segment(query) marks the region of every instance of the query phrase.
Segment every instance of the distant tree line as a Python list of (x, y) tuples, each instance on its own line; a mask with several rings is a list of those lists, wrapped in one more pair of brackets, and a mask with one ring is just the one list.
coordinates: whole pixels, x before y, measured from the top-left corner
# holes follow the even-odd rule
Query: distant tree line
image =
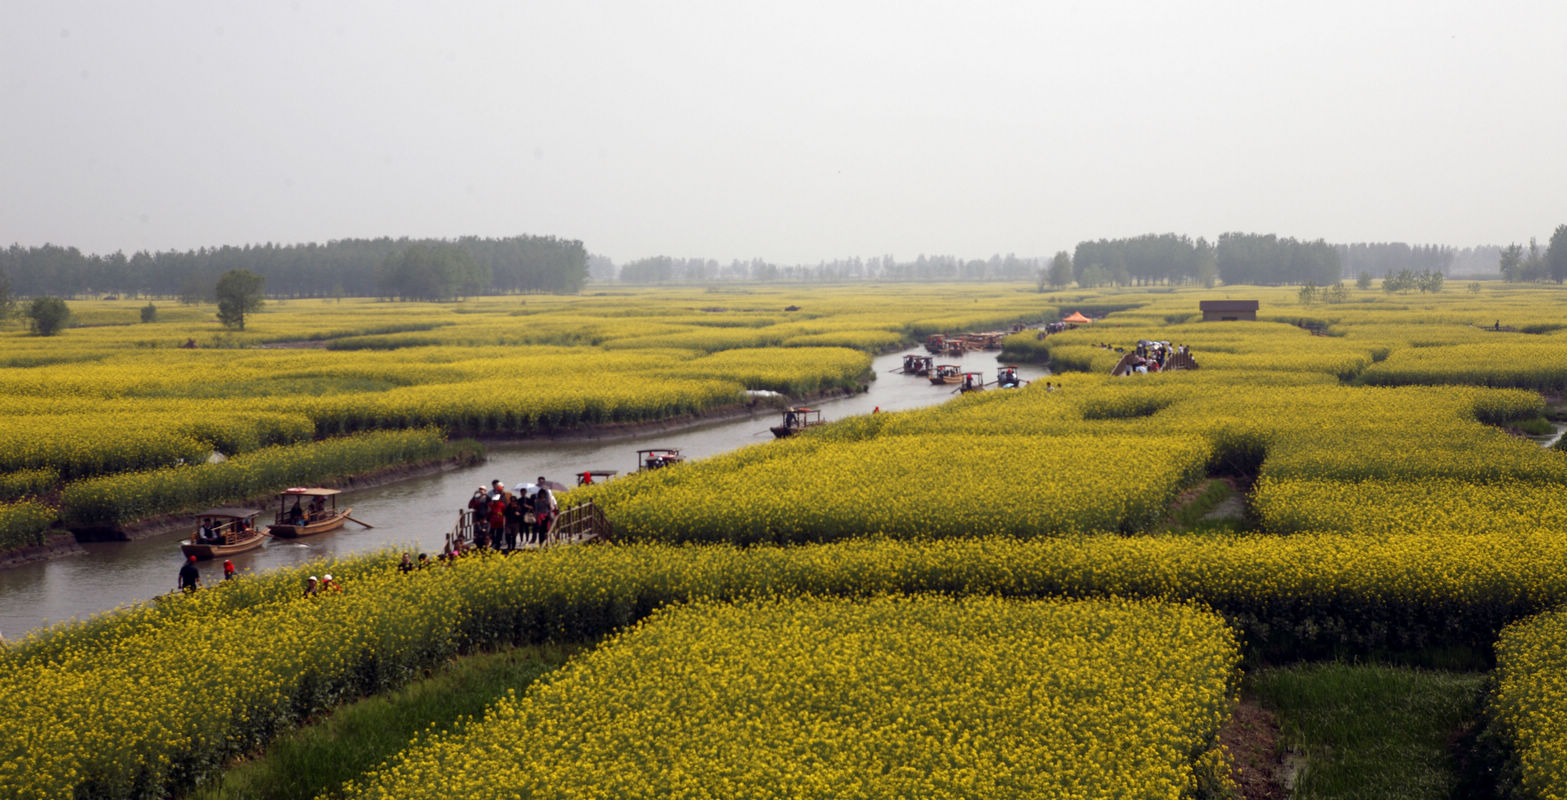
[(1344, 274), (1357, 274), (1363, 272), (1375, 275), (1397, 274), (1407, 270), (1413, 272), (1433, 272), (1447, 274), (1453, 266), (1458, 252), (1456, 248), (1439, 245), (1412, 245), (1395, 242), (1385, 243), (1361, 243), (1336, 245)]
[[(268, 297), (378, 296), (435, 299), (473, 294), (578, 291), (588, 276), (587, 254), (581, 242), (550, 237), (518, 236), (503, 238), (464, 237), (453, 240), (390, 238), (336, 240), (323, 244), (225, 246), (185, 251), (85, 254), (76, 248), (53, 245), (25, 248), (15, 244), (0, 252), (0, 274), (9, 284), (10, 294), (19, 297), (56, 296), (69, 297), (111, 294), (178, 297), (186, 301), (213, 300), (219, 277), (233, 270), (245, 270), (264, 279)], [(409, 251), (421, 250), (410, 262)]]
[(920, 255), (911, 261), (900, 261), (891, 255), (863, 258), (858, 257), (820, 262), (814, 265), (782, 265), (760, 259), (733, 260), (725, 264), (713, 259), (660, 256), (637, 259), (618, 266), (601, 256), (590, 257), (595, 279), (612, 279), (627, 283), (644, 284), (740, 281), (835, 282), (867, 280), (905, 281), (954, 280), (973, 281), (1009, 281), (1034, 279), (1047, 262), (1034, 258), (1021, 258), (1011, 253), (993, 255), (988, 259), (965, 259), (951, 255)]
[(1213, 243), (1176, 234), (1151, 234), (1130, 238), (1079, 242), (1072, 256), (1073, 277), (1081, 287), (1197, 282), (1211, 287), (1218, 280), (1231, 284), (1257, 284), (1268, 285), (1301, 284), (1326, 285), (1337, 282), (1343, 269), (1338, 249), (1321, 240), (1304, 241), (1268, 234), (1224, 233)]
[(1088, 288), (1110, 285), (1133, 285), (1195, 281), (1199, 279), (1199, 261), (1205, 259), (1212, 264), (1211, 246), (1201, 238), (1195, 242), (1188, 237), (1174, 234), (1150, 234), (1129, 238), (1078, 242), (1071, 259), (1073, 275), (1079, 285)]

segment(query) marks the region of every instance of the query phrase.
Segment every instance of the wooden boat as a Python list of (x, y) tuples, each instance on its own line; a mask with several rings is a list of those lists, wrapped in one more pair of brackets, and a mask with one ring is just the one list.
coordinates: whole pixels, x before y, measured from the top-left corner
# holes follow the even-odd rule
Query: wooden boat
[(225, 507), (209, 509), (200, 513), (200, 527), (180, 546), (182, 554), (188, 557), (193, 556), (199, 560), (222, 558), (252, 550), (264, 543), (267, 534), (266, 530), (255, 526), (255, 520), (262, 512), (258, 510)]
[(637, 471), (657, 469), (683, 462), (684, 458), (679, 449), (671, 448), (650, 448), (637, 451), (638, 459), (638, 467)]
[[(298, 538), (328, 532), (342, 527), (351, 513), (351, 508), (337, 509), (336, 498), (341, 492), (334, 488), (288, 488), (279, 494), (279, 507), (269, 531), (272, 536), (284, 538)], [(303, 506), (301, 502), (308, 498), (310, 502), (310, 507)]]
[(959, 386), (960, 391), (965, 392), (982, 391), (985, 387), (986, 383), (983, 374), (979, 372), (964, 372), (961, 377), (961, 382)]
[(943, 364), (938, 366), (928, 377), (931, 383), (935, 385), (949, 385), (958, 383), (961, 379), (961, 366), (953, 364)]
[(1019, 388), (1027, 383), (1018, 376), (1016, 365), (1008, 365), (998, 370), (996, 383), (998, 387), (1004, 389)]
[(943, 352), (948, 355), (961, 356), (967, 353), (969, 349), (968, 344), (962, 337), (947, 340)]
[(909, 354), (904, 356), (902, 371), (906, 374), (911, 374), (923, 376), (928, 376), (932, 368), (933, 360), (931, 356), (913, 354)]
[(770, 427), (771, 431), (776, 438), (784, 438), (804, 429), (822, 424), (821, 412), (819, 410), (801, 407), (785, 410), (782, 425)]
[(969, 335), (969, 342), (971, 349), (995, 350), (1001, 349), (1002, 341), (1008, 333), (1000, 331), (989, 331)]
[(925, 347), (932, 354), (940, 354), (946, 349), (945, 334), (933, 334), (928, 337)]

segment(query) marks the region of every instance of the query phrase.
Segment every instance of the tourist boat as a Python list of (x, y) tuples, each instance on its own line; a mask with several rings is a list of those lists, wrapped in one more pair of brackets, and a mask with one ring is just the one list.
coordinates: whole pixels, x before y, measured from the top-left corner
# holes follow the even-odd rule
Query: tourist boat
[(1015, 365), (1008, 365), (998, 370), (996, 383), (999, 388), (1004, 389), (1019, 388), (1027, 383), (1027, 382), (1020, 378)]
[(782, 425), (770, 427), (771, 431), (776, 438), (784, 438), (804, 429), (822, 424), (821, 412), (819, 410), (801, 407), (785, 410)]
[[(341, 492), (334, 488), (288, 488), (279, 494), (279, 507), (269, 531), (274, 537), (297, 538), (319, 534), (341, 528), (352, 512), (352, 508), (337, 509), (336, 498)], [(308, 499), (309, 506), (301, 505)]]
[(964, 372), (961, 377), (961, 382), (958, 389), (963, 392), (982, 391), (986, 385), (983, 373), (977, 372)]
[(1000, 350), (1002, 346), (1002, 341), (1008, 333), (1001, 331), (988, 331), (969, 335), (969, 344), (971, 349)]
[(957, 356), (961, 356), (967, 353), (970, 348), (966, 340), (961, 337), (947, 339), (943, 352), (948, 355)]
[(684, 458), (679, 449), (671, 448), (650, 448), (637, 451), (638, 459), (638, 471), (658, 469), (683, 462)]
[(928, 352), (932, 354), (941, 354), (945, 349), (946, 343), (944, 334), (931, 334), (928, 338), (925, 346)]
[(928, 377), (931, 383), (937, 385), (949, 385), (959, 383), (962, 373), (960, 365), (952, 364), (943, 364), (936, 367), (934, 371), (930, 373)]
[[(227, 557), (257, 548), (266, 540), (267, 531), (255, 525), (255, 519), (263, 512), (250, 509), (221, 507), (207, 510), (199, 513), (200, 525), (187, 542), (182, 542), (180, 548), (183, 555), (203, 560)], [(205, 538), (202, 534), (203, 528), (208, 532)]]
[(902, 371), (906, 374), (910, 374), (922, 376), (928, 376), (932, 368), (933, 360), (931, 356), (912, 354), (904, 355)]

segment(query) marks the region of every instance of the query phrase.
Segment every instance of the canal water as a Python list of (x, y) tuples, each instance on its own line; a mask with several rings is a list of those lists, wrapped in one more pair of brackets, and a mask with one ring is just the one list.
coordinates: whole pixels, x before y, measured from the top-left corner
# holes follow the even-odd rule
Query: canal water
[[(353, 517), (375, 526), (371, 530), (349, 522), (343, 529), (301, 540), (272, 539), (260, 548), (232, 559), (241, 573), (294, 565), (326, 555), (349, 555), (393, 546), (435, 553), (476, 488), (498, 478), (509, 487), (543, 476), (570, 486), (576, 473), (591, 469), (628, 472), (636, 468), (636, 450), (661, 446), (681, 449), (688, 459), (700, 459), (771, 440), (770, 426), (779, 424), (780, 414), (770, 411), (755, 416), (711, 422), (677, 430), (601, 439), (532, 440), (489, 446), (489, 460), (481, 465), (346, 493), (338, 498), (340, 506), (352, 506)], [(84, 543), (85, 554), (0, 570), (0, 633), (12, 640), (35, 628), (145, 600), (173, 589), (182, 559), (177, 546), (182, 537), (173, 533), (130, 542)], [(893, 372), (901, 366), (901, 353), (877, 357), (872, 364), (877, 376), (865, 393), (813, 403), (828, 421), (871, 412), (905, 410), (937, 404), (953, 398), (952, 387), (933, 386), (925, 378)], [(998, 363), (994, 353), (976, 352), (957, 360), (937, 359), (994, 377)], [(221, 581), (221, 560), (201, 563), (203, 581)], [(1049, 371), (1020, 364), (1019, 375), (1030, 380), (1042, 379)]]

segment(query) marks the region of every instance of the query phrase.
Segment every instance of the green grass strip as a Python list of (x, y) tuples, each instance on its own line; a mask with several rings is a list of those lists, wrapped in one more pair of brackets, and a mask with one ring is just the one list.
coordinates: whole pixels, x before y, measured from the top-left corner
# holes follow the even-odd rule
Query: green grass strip
[(237, 799), (264, 800), (338, 796), (341, 784), (373, 768), (430, 733), (452, 731), (479, 717), (489, 705), (513, 691), (519, 692), (566, 661), (576, 647), (551, 645), (524, 647), (456, 659), (425, 678), (413, 682), (397, 690), (343, 706), (317, 722), (278, 739), (260, 758), (241, 763), (224, 773), (220, 783), (190, 795), (197, 800)]
[(1305, 759), (1296, 776), (1292, 800), (1437, 800), (1470, 795), (1457, 750), (1477, 717), (1485, 674), (1334, 662), (1264, 669), (1248, 678), (1249, 692), (1277, 714), (1280, 722), (1279, 747)]

